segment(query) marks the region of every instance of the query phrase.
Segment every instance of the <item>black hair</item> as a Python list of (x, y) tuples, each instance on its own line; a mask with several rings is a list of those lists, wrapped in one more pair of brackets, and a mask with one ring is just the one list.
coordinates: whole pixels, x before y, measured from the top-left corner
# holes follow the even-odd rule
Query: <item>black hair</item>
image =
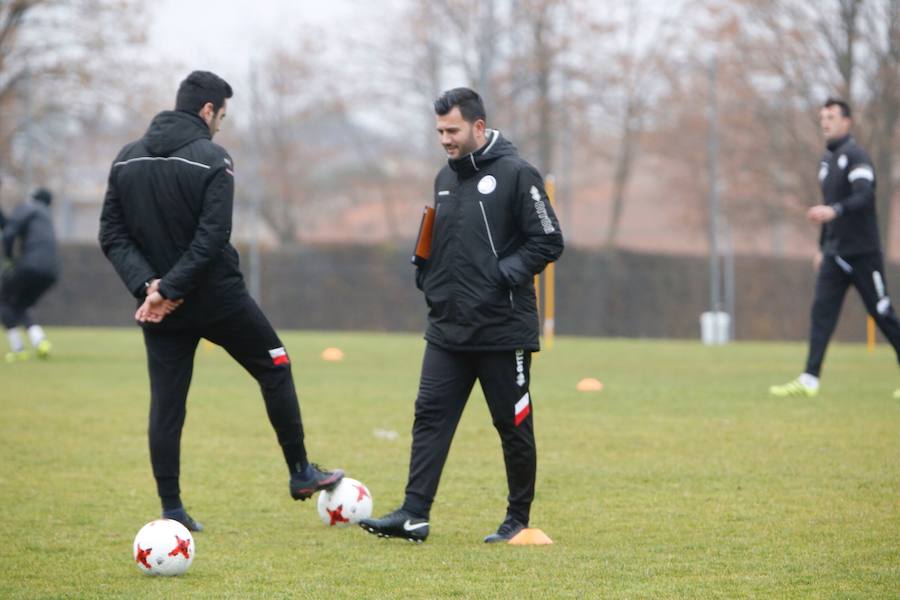
[(45, 188), (38, 188), (33, 192), (31, 196), (34, 201), (40, 202), (48, 206), (51, 204), (53, 196), (51, 192)]
[(226, 99), (232, 97), (232, 88), (225, 80), (211, 72), (205, 71), (192, 71), (180, 84), (177, 92), (175, 110), (189, 112), (197, 115), (206, 103), (211, 102), (215, 111), (219, 111)]
[(841, 111), (843, 117), (848, 118), (852, 118), (851, 113), (851, 109), (848, 103), (843, 100), (834, 97), (830, 97), (823, 103), (823, 108), (829, 108), (835, 106), (840, 107)]
[(434, 108), (437, 115), (442, 116), (448, 114), (454, 107), (458, 107), (463, 119), (472, 124), (479, 119), (486, 121), (486, 113), (481, 97), (472, 89), (463, 87), (459, 87), (446, 91), (434, 101)]

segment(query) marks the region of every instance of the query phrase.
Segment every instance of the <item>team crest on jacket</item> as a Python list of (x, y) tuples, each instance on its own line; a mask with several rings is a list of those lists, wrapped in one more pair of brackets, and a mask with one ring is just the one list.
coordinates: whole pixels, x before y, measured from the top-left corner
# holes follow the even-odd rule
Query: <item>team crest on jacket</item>
[(477, 185), (477, 188), (480, 193), (486, 195), (492, 193), (496, 188), (497, 183), (495, 178), (491, 175), (486, 175), (480, 179)]
[(842, 154), (838, 159), (837, 163), (839, 168), (843, 170), (844, 169), (845, 169), (848, 163), (848, 159), (846, 155), (847, 154)]

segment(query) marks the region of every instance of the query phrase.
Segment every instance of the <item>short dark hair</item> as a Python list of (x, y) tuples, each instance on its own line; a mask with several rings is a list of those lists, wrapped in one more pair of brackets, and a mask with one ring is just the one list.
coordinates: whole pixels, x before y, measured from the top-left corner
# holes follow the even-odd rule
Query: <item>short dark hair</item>
[(463, 87), (459, 87), (446, 91), (434, 101), (434, 108), (437, 115), (442, 116), (450, 112), (454, 107), (458, 107), (463, 118), (469, 123), (473, 123), (479, 119), (486, 121), (486, 113), (481, 97), (472, 89)]
[(42, 187), (35, 190), (32, 194), (32, 199), (38, 202), (40, 202), (48, 206), (51, 204), (53, 197), (52, 193), (47, 189)]
[(218, 111), (222, 106), (227, 98), (231, 98), (233, 93), (231, 86), (223, 79), (210, 71), (192, 71), (180, 84), (177, 92), (175, 110), (189, 112), (197, 114), (207, 102), (212, 102), (214, 110)]
[(823, 103), (823, 108), (829, 108), (835, 106), (840, 107), (841, 111), (843, 117), (848, 118), (852, 118), (851, 108), (847, 102), (838, 98), (830, 97)]

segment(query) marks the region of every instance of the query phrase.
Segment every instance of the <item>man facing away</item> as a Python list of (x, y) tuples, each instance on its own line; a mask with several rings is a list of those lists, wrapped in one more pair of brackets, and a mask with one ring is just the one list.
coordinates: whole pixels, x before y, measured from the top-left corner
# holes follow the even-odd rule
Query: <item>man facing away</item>
[(797, 378), (783, 385), (772, 386), (769, 393), (778, 397), (815, 397), (819, 389), (819, 377), (827, 346), (836, 326), (846, 292), (851, 284), (859, 292), (867, 310), (893, 347), (900, 362), (900, 326), (887, 291), (876, 213), (875, 192), (876, 180), (872, 161), (850, 134), (852, 123), (851, 110), (847, 103), (838, 99), (828, 99), (820, 110), (820, 125), (827, 144), (827, 149), (820, 162), (818, 175), (824, 202), (809, 209), (806, 217), (812, 222), (821, 225), (820, 244), (814, 263), (817, 273), (811, 319), (808, 356), (805, 371)]
[(179, 85), (175, 110), (158, 113), (143, 138), (124, 146), (112, 165), (102, 212), (99, 238), (102, 249), (131, 294), (141, 302), (135, 317), (141, 323), (147, 355), (151, 390), (149, 440), (151, 461), (164, 516), (180, 521), (191, 530), (203, 529), (183, 508), (179, 487), (180, 442), (195, 351), (201, 338), (222, 346), (259, 383), (270, 423), (274, 429), (290, 474), (289, 489), (292, 498), (303, 501), (319, 490), (331, 488), (344, 476), (341, 470), (327, 472), (308, 462), (304, 442), (304, 433), (288, 355), (272, 326), (249, 294), (238, 266), (238, 254), (230, 242), (234, 185), (234, 165), (226, 150), (211, 141), (224, 119), (232, 89), (223, 79), (210, 72), (194, 71)]
[(563, 252), (563, 237), (539, 174), (497, 130), (486, 130), (486, 113), (479, 95), (466, 87), (447, 91), (434, 102), (438, 136), (449, 160), (437, 175), (434, 188), (435, 218), (431, 256), (415, 277), (429, 307), (426, 345), (416, 403), (409, 474), (403, 506), (380, 519), (365, 519), (359, 524), (370, 533), (424, 543), (430, 531), (429, 516), (451, 441), (475, 381), (479, 381), (502, 444), (509, 493), (506, 516), (498, 530), (485, 538), (486, 543), (507, 541), (528, 525), (535, 486), (536, 464), (532, 398), (529, 392), (531, 353), (539, 350), (539, 326), (533, 277)]
[(3, 228), (3, 245), (7, 266), (0, 277), (0, 319), (6, 329), (10, 350), (6, 355), (6, 362), (14, 362), (28, 359), (29, 355), (19, 328), (24, 327), (31, 344), (39, 358), (48, 358), (52, 347), (42, 327), (35, 321), (31, 309), (38, 301), (57, 281), (59, 270), (57, 244), (50, 209), (52, 193), (41, 187), (33, 193), (29, 201), (19, 204), (5, 221)]

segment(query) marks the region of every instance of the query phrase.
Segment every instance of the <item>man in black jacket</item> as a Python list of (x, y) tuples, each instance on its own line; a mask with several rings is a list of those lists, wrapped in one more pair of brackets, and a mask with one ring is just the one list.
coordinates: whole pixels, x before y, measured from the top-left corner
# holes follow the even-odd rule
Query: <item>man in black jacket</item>
[(820, 372), (829, 340), (835, 328), (847, 289), (851, 284), (858, 290), (867, 310), (893, 347), (900, 362), (900, 325), (887, 292), (876, 213), (875, 192), (876, 179), (871, 159), (850, 134), (852, 122), (850, 107), (842, 100), (828, 99), (820, 110), (820, 124), (827, 143), (827, 149), (820, 162), (818, 174), (824, 202), (809, 209), (807, 215), (810, 221), (821, 225), (820, 248), (816, 255), (814, 267), (818, 271), (812, 308), (808, 358), (805, 370), (798, 378), (783, 385), (771, 386), (770, 394), (780, 397), (814, 397), (818, 394)]
[(539, 350), (539, 326), (533, 277), (563, 253), (563, 238), (539, 174), (497, 130), (487, 130), (484, 106), (478, 94), (466, 87), (447, 91), (434, 102), (438, 133), (449, 160), (436, 177), (434, 190), (435, 218), (431, 255), (415, 277), (429, 307), (427, 341), (416, 404), (409, 475), (403, 506), (380, 519), (362, 520), (361, 527), (374, 534), (423, 542), (429, 534), (429, 515), (452, 438), (476, 379), (481, 385), (502, 444), (509, 492), (506, 517), (496, 532), (484, 538), (486, 542), (507, 541), (528, 525), (535, 481), (536, 461), (530, 381), (531, 353)]
[(29, 358), (19, 327), (24, 327), (38, 358), (48, 358), (52, 347), (43, 329), (35, 320), (30, 310), (58, 278), (59, 266), (56, 237), (49, 207), (52, 201), (52, 194), (42, 187), (33, 193), (30, 200), (19, 204), (13, 211), (3, 227), (3, 245), (7, 266), (0, 277), (0, 317), (7, 332), (10, 350), (6, 355), (7, 362), (13, 362)]
[(232, 96), (231, 86), (213, 73), (194, 71), (179, 85), (175, 110), (162, 112), (155, 117), (144, 137), (125, 146), (112, 164), (101, 217), (99, 243), (129, 291), (141, 302), (135, 316), (142, 325), (151, 385), (149, 432), (151, 461), (165, 517), (178, 520), (194, 531), (203, 529), (183, 508), (179, 488), (180, 440), (195, 351), (201, 337), (221, 346), (259, 382), (270, 422), (276, 433), (290, 473), (289, 490), (294, 499), (305, 500), (318, 490), (334, 487), (344, 474), (341, 470), (327, 472), (308, 462), (299, 407), (287, 352), (263, 313), (248, 293), (238, 266), (238, 255), (230, 240), (234, 186), (234, 165), (226, 150), (211, 141), (226, 114), (227, 99)]

